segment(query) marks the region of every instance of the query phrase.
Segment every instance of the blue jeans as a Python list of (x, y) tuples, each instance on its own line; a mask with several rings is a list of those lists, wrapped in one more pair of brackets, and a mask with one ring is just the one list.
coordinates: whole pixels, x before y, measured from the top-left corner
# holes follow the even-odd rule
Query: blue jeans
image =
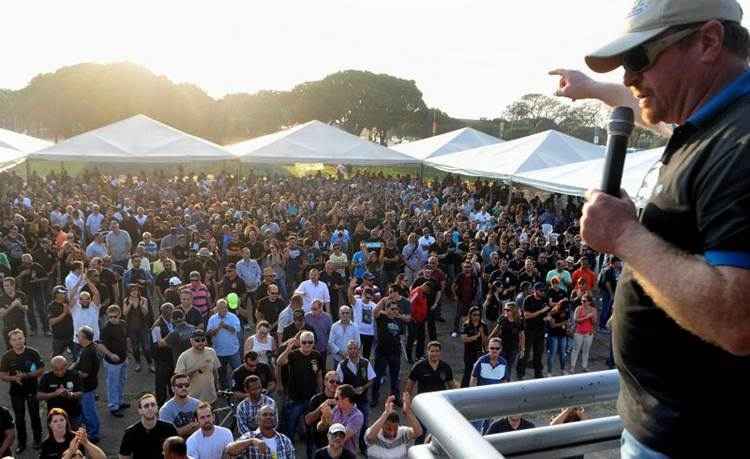
[(609, 292), (605, 289), (602, 293), (601, 304), (601, 312), (599, 316), (599, 329), (606, 329), (606, 324), (610, 317), (612, 311), (612, 307), (613, 299)]
[(112, 364), (103, 359), (107, 389), (107, 406), (110, 411), (114, 411), (119, 410), (120, 406), (124, 403), (124, 390), (127, 379), (127, 361), (119, 364)]
[(298, 427), (307, 407), (308, 401), (297, 401), (289, 400), (286, 404), (284, 409), (283, 422), (282, 424), (283, 428), (282, 432), (293, 442)]
[(621, 446), (620, 455), (621, 459), (669, 459), (669, 456), (665, 455), (654, 450), (641, 443), (626, 430), (623, 430), (621, 437)]
[[(225, 356), (218, 356), (221, 366), (219, 370), (219, 374), (220, 384), (225, 388), (229, 388), (233, 387), (232, 374), (235, 369), (242, 365), (240, 356), (239, 351), (233, 355)], [(231, 367), (232, 371), (227, 373), (226, 368), (227, 364)]]
[(556, 336), (548, 335), (547, 373), (552, 373), (552, 363), (555, 353), (559, 356), (560, 369), (562, 372), (565, 368), (567, 351), (567, 343), (568, 339), (567, 336)]
[(83, 392), (81, 398), (82, 420), (87, 432), (88, 438), (93, 439), (99, 439), (99, 430), (100, 426), (96, 407), (95, 392), (96, 391)]

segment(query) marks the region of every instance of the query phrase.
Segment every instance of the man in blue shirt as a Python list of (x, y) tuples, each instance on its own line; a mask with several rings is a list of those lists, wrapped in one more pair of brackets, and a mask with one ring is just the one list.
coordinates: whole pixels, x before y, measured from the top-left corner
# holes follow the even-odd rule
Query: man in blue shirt
[[(482, 356), (475, 362), (470, 380), (469, 387), (497, 384), (509, 381), (509, 374), (506, 359), (501, 355), (502, 347), (500, 337), (492, 337), (488, 343), (488, 353)], [(484, 432), (488, 427), (491, 419), (486, 419), (482, 421), (475, 421), (472, 423), (480, 432)]]
[[(233, 386), (230, 377), (233, 371), (241, 365), (240, 350), (240, 346), (238, 334), (240, 327), (240, 322), (236, 315), (228, 311), (228, 306), (226, 300), (221, 299), (216, 302), (216, 308), (217, 312), (208, 318), (207, 333), (212, 338), (212, 346), (216, 353), (221, 364), (219, 371), (220, 384), (225, 388), (229, 388)], [(227, 373), (226, 369), (227, 363), (231, 368), (231, 372)]]

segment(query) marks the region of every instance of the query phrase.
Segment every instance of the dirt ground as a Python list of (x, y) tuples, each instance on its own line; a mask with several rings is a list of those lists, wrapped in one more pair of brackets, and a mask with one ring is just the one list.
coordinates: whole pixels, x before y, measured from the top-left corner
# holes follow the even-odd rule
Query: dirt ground
[[(101, 442), (99, 446), (111, 457), (116, 458), (123, 433), (126, 427), (137, 421), (138, 417), (134, 400), (145, 391), (152, 391), (154, 386), (153, 376), (145, 366), (139, 374), (133, 371), (132, 357), (130, 356), (128, 378), (125, 393), (127, 401), (133, 406), (124, 412), (125, 418), (117, 418), (110, 415), (106, 407), (105, 383), (102, 368), (99, 375), (99, 393), (98, 409), (101, 425)], [(453, 368), (456, 380), (459, 384), (463, 373), (463, 345), (460, 338), (450, 338), (449, 323), (439, 323), (438, 335), (443, 345), (443, 357)], [(590, 369), (594, 371), (607, 369), (605, 362), (608, 354), (608, 335), (599, 333), (591, 350)], [(30, 338), (28, 344), (40, 352), (48, 365), (51, 349), (51, 338), (36, 336)], [(586, 408), (588, 414), (592, 417), (612, 416), (616, 412), (614, 402), (590, 406)], [(557, 412), (542, 412), (524, 415), (538, 426), (547, 424)], [(7, 383), (0, 383), (0, 404), (10, 409), (10, 403)], [(618, 451), (607, 451), (585, 456), (589, 458), (612, 458), (619, 457)], [(17, 458), (38, 458), (38, 453), (29, 444), (27, 450)], [(410, 367), (406, 362), (402, 362), (401, 377), (401, 388), (403, 388)], [(298, 457), (305, 458), (305, 448), (301, 442), (296, 442)], [(379, 406), (371, 412), (370, 420), (374, 420), (382, 412)], [(45, 417), (42, 417), (44, 439), (46, 437)], [(27, 429), (31, 440), (31, 431), (27, 421)], [(41, 410), (46, 410), (42, 401)]]

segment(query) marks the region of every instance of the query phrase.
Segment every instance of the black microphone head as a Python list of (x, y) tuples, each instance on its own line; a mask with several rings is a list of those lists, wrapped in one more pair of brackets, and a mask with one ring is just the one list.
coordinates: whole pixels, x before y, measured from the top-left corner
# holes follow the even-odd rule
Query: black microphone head
[(618, 106), (613, 109), (608, 126), (609, 135), (621, 135), (627, 137), (631, 136), (634, 126), (634, 115), (633, 111), (630, 107)]

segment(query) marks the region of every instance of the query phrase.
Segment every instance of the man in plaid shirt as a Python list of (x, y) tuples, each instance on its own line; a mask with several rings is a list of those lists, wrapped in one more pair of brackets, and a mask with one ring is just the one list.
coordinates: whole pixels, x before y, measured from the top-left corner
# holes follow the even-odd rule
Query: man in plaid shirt
[(236, 416), (239, 433), (242, 434), (252, 432), (258, 428), (258, 413), (261, 407), (268, 406), (275, 409), (275, 403), (273, 399), (262, 393), (262, 384), (258, 375), (248, 375), (244, 381), (244, 388), (247, 395), (245, 399), (237, 405)]
[(275, 408), (267, 405), (261, 407), (258, 412), (258, 420), (259, 428), (252, 432), (245, 433), (236, 441), (229, 444), (226, 450), (229, 455), (233, 457), (241, 457), (245, 459), (295, 459), (295, 453), (294, 446), (289, 438), (276, 430), (277, 420)]

